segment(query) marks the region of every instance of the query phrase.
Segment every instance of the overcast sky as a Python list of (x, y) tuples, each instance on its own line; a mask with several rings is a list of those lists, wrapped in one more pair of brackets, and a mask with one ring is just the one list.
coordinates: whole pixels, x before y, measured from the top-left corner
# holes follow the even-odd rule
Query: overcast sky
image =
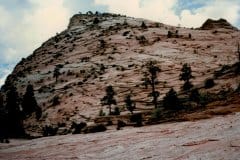
[(215, 19), (224, 18), (234, 25), (240, 28), (240, 0), (0, 0), (0, 80), (0, 86), (3, 84), (6, 77), (21, 58), (28, 56), (46, 40), (57, 33), (63, 31), (67, 27), (70, 17), (74, 14), (80, 12), (84, 13), (90, 10), (93, 11), (120, 13), (128, 16), (144, 18), (176, 26), (179, 24), (185, 27), (199, 27), (207, 18), (211, 18)]

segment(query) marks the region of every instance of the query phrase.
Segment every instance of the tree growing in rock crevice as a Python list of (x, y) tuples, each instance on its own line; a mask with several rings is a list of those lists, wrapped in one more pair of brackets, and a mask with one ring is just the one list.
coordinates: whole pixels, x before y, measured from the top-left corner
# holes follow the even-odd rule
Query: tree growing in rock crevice
[(106, 90), (106, 94), (101, 100), (102, 105), (108, 105), (109, 111), (109, 115), (113, 114), (112, 113), (111, 108), (112, 105), (116, 105), (117, 103), (115, 97), (114, 99), (114, 95), (116, 95), (116, 94), (112, 86), (110, 85), (111, 86), (107, 86), (105, 92)]

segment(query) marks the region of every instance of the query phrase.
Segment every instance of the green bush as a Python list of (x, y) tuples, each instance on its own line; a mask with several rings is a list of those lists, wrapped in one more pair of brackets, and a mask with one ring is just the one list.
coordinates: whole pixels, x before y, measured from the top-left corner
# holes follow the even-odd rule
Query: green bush
[(151, 115), (151, 119), (152, 121), (156, 121), (161, 119), (161, 110), (159, 108), (155, 108), (157, 109), (154, 109)]

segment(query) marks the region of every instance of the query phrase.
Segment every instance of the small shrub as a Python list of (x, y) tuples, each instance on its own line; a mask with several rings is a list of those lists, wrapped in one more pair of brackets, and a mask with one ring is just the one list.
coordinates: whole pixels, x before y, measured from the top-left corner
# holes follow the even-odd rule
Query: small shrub
[(160, 120), (161, 116), (161, 112), (160, 108), (155, 108), (157, 109), (154, 109), (151, 115), (151, 120), (154, 121)]
[(204, 85), (204, 86), (206, 89), (211, 88), (215, 85), (214, 80), (215, 79), (209, 78), (205, 80)]
[(45, 126), (43, 129), (43, 136), (55, 136), (58, 130), (58, 128), (57, 127), (49, 126)]
[(72, 135), (73, 134), (80, 134), (83, 128), (84, 128), (88, 125), (84, 122), (80, 122), (78, 125), (76, 122), (73, 122), (71, 128), (72, 129), (73, 129)]
[(141, 113), (137, 113), (132, 115), (131, 114), (130, 121), (136, 123), (135, 126), (139, 127), (142, 126), (142, 114)]
[(126, 123), (121, 120), (118, 120), (117, 125), (117, 130), (120, 130), (121, 128), (126, 126)]
[(103, 132), (107, 130), (106, 126), (102, 124), (97, 124), (95, 125), (86, 127), (86, 129), (82, 131), (85, 133), (90, 133)]
[(120, 115), (120, 111), (119, 107), (115, 107), (113, 112), (110, 114), (115, 115)]

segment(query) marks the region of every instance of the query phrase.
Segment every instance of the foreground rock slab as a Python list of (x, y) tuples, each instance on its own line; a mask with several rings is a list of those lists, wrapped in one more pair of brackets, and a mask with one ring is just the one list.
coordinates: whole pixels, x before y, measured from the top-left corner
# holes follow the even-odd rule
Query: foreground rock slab
[(211, 119), (202, 120), (193, 122), (181, 122), (155, 125), (138, 128), (126, 128), (120, 131), (112, 130), (111, 129), (106, 132), (101, 133), (72, 135), (49, 137), (42, 138), (31, 140), (11, 140), (11, 144), (0, 144), (0, 159), (8, 160), (47, 159), (57, 160), (66, 159), (72, 159), (91, 160), (101, 159), (108, 160), (112, 159), (116, 160), (129, 159), (134, 160), (147, 159), (166, 160), (205, 159), (218, 160), (220, 159), (235, 160), (240, 158), (240, 113), (236, 113), (231, 115), (215, 117)]

